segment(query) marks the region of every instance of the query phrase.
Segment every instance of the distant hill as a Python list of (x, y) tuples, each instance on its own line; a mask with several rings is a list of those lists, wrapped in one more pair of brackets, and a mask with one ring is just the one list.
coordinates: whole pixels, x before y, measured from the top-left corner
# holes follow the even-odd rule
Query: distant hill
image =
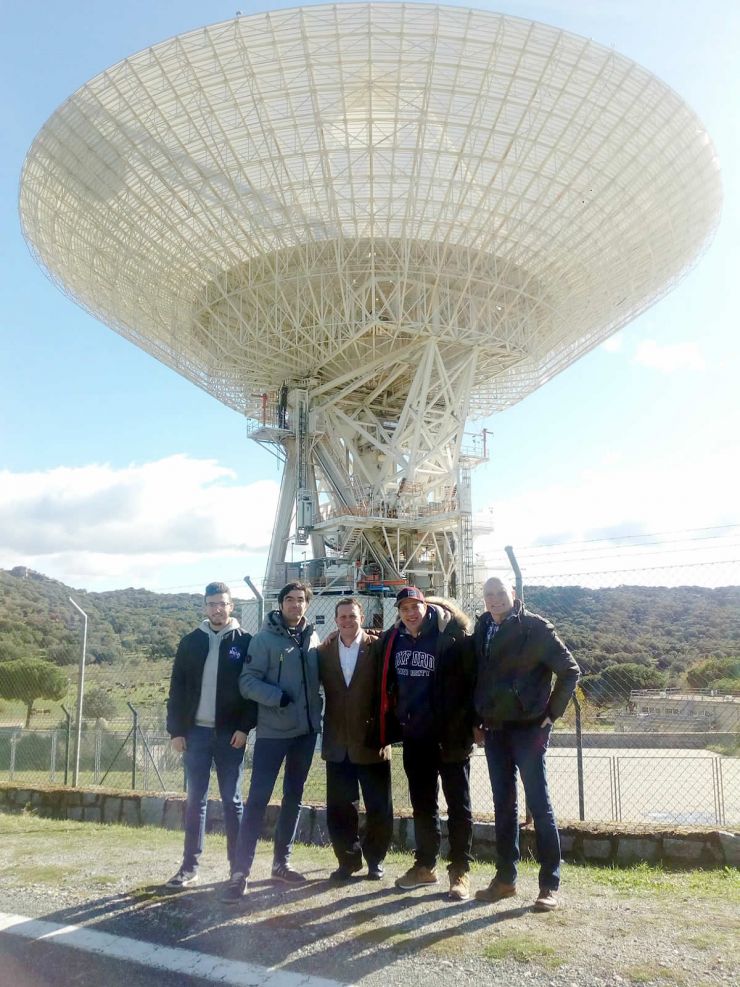
[(575, 586), (557, 587), (533, 587), (525, 588), (526, 606), (551, 620), (586, 672), (598, 672), (609, 664), (630, 662), (653, 663), (659, 668), (677, 673), (707, 657), (727, 657), (740, 655), (740, 586), (731, 586), (714, 589), (692, 586), (674, 588), (627, 586), (599, 589), (589, 589)]
[[(526, 607), (551, 619), (585, 671), (595, 673), (614, 663), (650, 664), (676, 676), (705, 657), (740, 656), (740, 586), (711, 589), (693, 586), (675, 588), (626, 586), (606, 589), (527, 586)], [(88, 651), (91, 661), (114, 662), (135, 653), (153, 657), (172, 657), (180, 637), (196, 625), (202, 614), (202, 597), (197, 594), (161, 594), (135, 588), (99, 593), (75, 589), (28, 569), (20, 568), (0, 572), (0, 660), (39, 655), (62, 665), (79, 660), (80, 625), (68, 600), (71, 594), (90, 617)]]
[(29, 569), (19, 567), (10, 571), (0, 570), (0, 660), (31, 656), (42, 656), (62, 665), (77, 662), (80, 651), (80, 619), (69, 602), (70, 595), (89, 614), (88, 653), (91, 661), (114, 662), (126, 654), (138, 653), (154, 657), (173, 657), (179, 639), (202, 619), (202, 597), (197, 594), (161, 594), (135, 588), (99, 593), (76, 589)]

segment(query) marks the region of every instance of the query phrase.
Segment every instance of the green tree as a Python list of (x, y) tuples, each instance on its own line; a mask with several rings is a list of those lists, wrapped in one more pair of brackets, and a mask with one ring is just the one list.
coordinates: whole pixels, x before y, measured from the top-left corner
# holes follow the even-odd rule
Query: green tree
[(67, 692), (68, 682), (62, 671), (50, 662), (36, 658), (22, 658), (0, 663), (0, 696), (12, 700), (18, 700), (24, 703), (27, 711), (25, 727), (29, 726), (35, 700), (39, 698), (58, 700), (63, 699)]
[(94, 686), (85, 691), (83, 702), (83, 716), (90, 718), (94, 718), (97, 722), (101, 719), (110, 719), (115, 716), (117, 709), (115, 701), (104, 687), (100, 686)]
[[(730, 691), (740, 691), (740, 657), (728, 657), (726, 658), (709, 658), (694, 665), (688, 669), (686, 676), (688, 684), (694, 688), (720, 688), (716, 683), (721, 680), (735, 680), (735, 689)], [(728, 691), (723, 688), (719, 691)]]

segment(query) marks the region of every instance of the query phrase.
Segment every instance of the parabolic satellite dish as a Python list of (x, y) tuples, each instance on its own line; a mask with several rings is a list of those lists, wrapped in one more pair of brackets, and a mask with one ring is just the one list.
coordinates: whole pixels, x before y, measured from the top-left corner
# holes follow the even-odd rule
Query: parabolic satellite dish
[(307, 571), (319, 590), (388, 592), (399, 579), (470, 601), (472, 594), (472, 538), (464, 422), (515, 403), (659, 299), (695, 262), (718, 222), (722, 191), (715, 153), (702, 124), (677, 94), (644, 69), (610, 49), (549, 26), (491, 12), (419, 4), (371, 3), (307, 7), (242, 17), (167, 40), (106, 70), (71, 96), (44, 125), (29, 152), (22, 174), (20, 206), (24, 233), (39, 262), (64, 291), (103, 322), (250, 419), (253, 438), (277, 448), (286, 466), (267, 573), (268, 594), (286, 580), (286, 551), (294, 517), (297, 542), (312, 545)]

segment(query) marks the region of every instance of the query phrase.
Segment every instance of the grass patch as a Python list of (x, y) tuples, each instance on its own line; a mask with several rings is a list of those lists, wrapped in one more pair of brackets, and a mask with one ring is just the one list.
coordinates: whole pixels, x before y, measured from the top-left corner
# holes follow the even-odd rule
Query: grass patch
[(710, 899), (718, 897), (727, 900), (740, 902), (740, 871), (733, 868), (683, 871), (667, 870), (661, 866), (641, 863), (631, 867), (595, 867), (588, 865), (573, 865), (567, 869), (566, 881), (572, 885), (610, 888), (618, 893), (631, 896), (637, 894), (649, 895), (653, 897), (702, 898)]
[(38, 865), (22, 866), (14, 868), (13, 878), (23, 884), (61, 884), (67, 879), (77, 875), (77, 868), (66, 866), (49, 864), (47, 865)]
[(682, 973), (669, 968), (656, 965), (644, 964), (629, 967), (623, 970), (622, 974), (633, 983), (638, 984), (660, 981), (678, 984), (686, 984), (686, 979)]
[(534, 963), (552, 969), (556, 968), (563, 964), (564, 959), (560, 957), (554, 948), (539, 941), (531, 936), (505, 936), (484, 947), (482, 954), (485, 959), (493, 961), (502, 960), (514, 960), (519, 963), (524, 964)]

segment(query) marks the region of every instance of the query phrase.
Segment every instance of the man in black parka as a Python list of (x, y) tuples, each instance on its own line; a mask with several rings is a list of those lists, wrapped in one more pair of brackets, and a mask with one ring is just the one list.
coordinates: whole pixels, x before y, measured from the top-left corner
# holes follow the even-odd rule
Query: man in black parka
[(232, 616), (233, 604), (228, 586), (220, 582), (212, 582), (205, 589), (206, 618), (198, 628), (183, 638), (178, 647), (172, 671), (167, 709), (167, 727), (173, 749), (183, 754), (187, 787), (184, 854), (180, 869), (167, 883), (168, 888), (181, 889), (197, 882), (199, 859), (203, 849), (211, 766), (215, 764), (223, 810), (229, 862), (232, 866), (242, 812), (241, 788), (244, 750), (249, 730), (256, 724), (256, 705), (241, 697), (238, 684), (251, 638)]

